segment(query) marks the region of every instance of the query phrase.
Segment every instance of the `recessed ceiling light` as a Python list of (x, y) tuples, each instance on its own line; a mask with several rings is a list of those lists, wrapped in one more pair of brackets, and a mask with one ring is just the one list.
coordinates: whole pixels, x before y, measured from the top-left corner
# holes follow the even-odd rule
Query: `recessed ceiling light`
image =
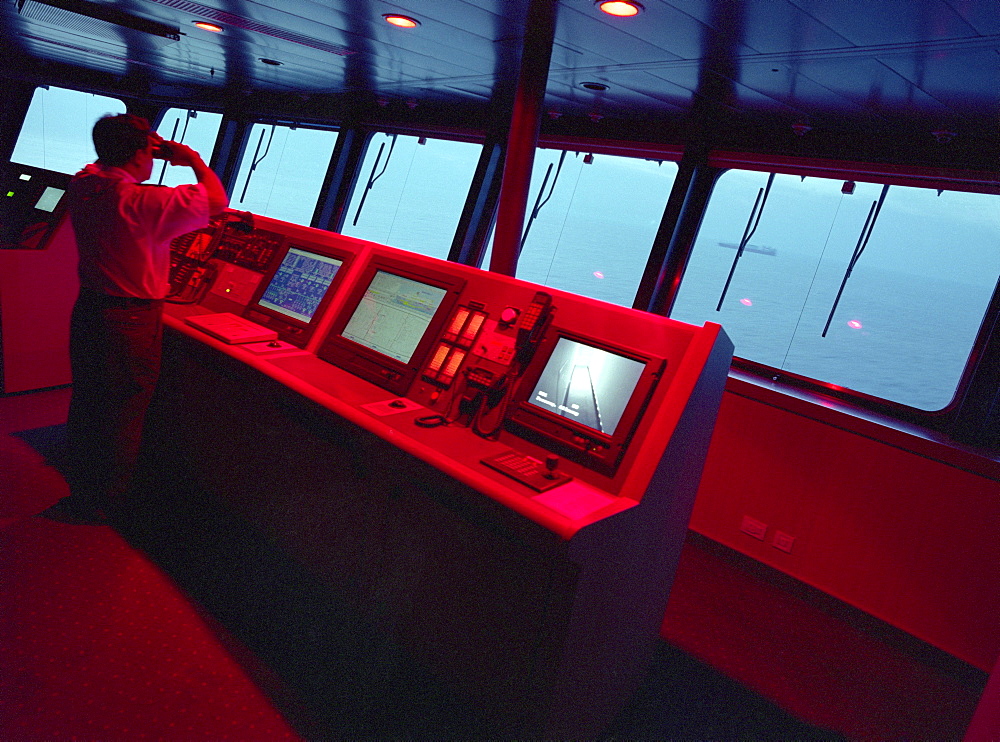
[(609, 86), (603, 83), (597, 82), (583, 82), (579, 84), (582, 88), (593, 91), (605, 91), (609, 89)]
[(223, 28), (219, 25), (207, 22), (201, 21), (194, 21), (193, 25), (203, 30), (215, 33), (223, 33)]
[(383, 18), (392, 25), (402, 28), (415, 28), (420, 25), (419, 21), (410, 17), (398, 14), (383, 14)]
[(259, 58), (259, 61), (267, 65), (276, 66), (281, 66), (283, 63), (280, 61), (268, 58)]
[(621, 17), (631, 17), (639, 14), (644, 8), (640, 3), (633, 0), (598, 0), (597, 4), (602, 11), (610, 15)]

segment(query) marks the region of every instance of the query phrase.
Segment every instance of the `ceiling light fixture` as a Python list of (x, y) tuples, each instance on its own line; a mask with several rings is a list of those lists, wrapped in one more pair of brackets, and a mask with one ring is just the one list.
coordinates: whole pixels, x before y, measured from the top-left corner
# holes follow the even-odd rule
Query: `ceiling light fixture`
[(383, 14), (383, 18), (390, 24), (400, 28), (415, 28), (420, 25), (419, 21), (410, 17), (398, 14)]
[(643, 5), (633, 0), (597, 0), (597, 5), (604, 13), (618, 17), (630, 17), (635, 16), (644, 10)]
[(581, 82), (580, 87), (590, 91), (601, 92), (609, 90), (609, 86), (603, 83), (591, 81)]
[(223, 33), (223, 28), (219, 25), (203, 21), (194, 21), (193, 24), (197, 28), (214, 33)]

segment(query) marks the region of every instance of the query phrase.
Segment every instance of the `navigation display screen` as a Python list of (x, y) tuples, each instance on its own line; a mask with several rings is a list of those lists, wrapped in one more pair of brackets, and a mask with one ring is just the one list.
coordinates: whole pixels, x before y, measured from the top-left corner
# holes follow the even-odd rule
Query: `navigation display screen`
[(531, 405), (561, 417), (565, 417), (599, 432), (613, 435), (631, 398), (645, 367), (645, 363), (564, 337), (560, 337), (527, 401)]
[(306, 323), (310, 322), (344, 261), (335, 258), (321, 255), (292, 246), (287, 252), (264, 293), (257, 302), (261, 306)]
[(447, 293), (447, 289), (429, 285), (422, 282), (379, 270), (375, 274), (359, 304), (341, 334), (345, 338), (403, 363), (409, 363), (428, 326)]

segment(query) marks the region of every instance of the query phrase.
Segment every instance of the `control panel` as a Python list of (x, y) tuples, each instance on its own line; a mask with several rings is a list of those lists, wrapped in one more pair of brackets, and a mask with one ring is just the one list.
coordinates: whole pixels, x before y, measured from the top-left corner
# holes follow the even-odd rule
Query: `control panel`
[[(268, 267), (276, 252), (284, 242), (284, 236), (277, 232), (255, 227), (253, 215), (247, 212), (227, 211), (213, 219), (209, 227), (175, 238), (171, 244), (170, 300), (179, 303), (197, 303), (203, 300), (207, 292), (212, 289), (230, 299), (245, 303), (243, 297), (252, 293), (260, 276)], [(224, 282), (217, 281), (221, 273), (226, 277)]]
[[(228, 212), (210, 227), (175, 240), (173, 248), (179, 296), (230, 320), (234, 314), (264, 324), (275, 314), (280, 340), (256, 356), (335, 395), (348, 395), (363, 410), (416, 439), (427, 439), (426, 430), (440, 428), (442, 441), (469, 434), (460, 450), (440, 451), (441, 456), (461, 459), (493, 482), (507, 482), (524, 497), (545, 497), (550, 506), (558, 489), (577, 481), (614, 497), (627, 490), (628, 473), (653, 425), (649, 410), (661, 407), (690, 342), (700, 328), (465, 266), (313, 229)], [(324, 366), (341, 370), (336, 383), (324, 381)], [(657, 429), (653, 438), (667, 441), (670, 431)], [(304, 338), (287, 333), (289, 322)], [(599, 496), (592, 507), (604, 507)]]

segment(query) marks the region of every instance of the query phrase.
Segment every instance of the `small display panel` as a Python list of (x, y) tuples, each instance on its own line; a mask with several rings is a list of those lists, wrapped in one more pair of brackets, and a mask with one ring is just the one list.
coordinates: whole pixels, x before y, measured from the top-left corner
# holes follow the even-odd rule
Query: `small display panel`
[(447, 293), (447, 289), (380, 270), (375, 274), (361, 300), (341, 334), (345, 338), (405, 364), (410, 362), (416, 349)]
[(53, 212), (58, 205), (65, 191), (64, 189), (47, 186), (38, 200), (35, 205), (36, 209), (48, 212)]
[(291, 246), (258, 301), (259, 306), (306, 323), (311, 321), (344, 261), (334, 257), (322, 255)]
[(643, 362), (564, 337), (560, 337), (527, 401), (532, 405), (610, 436), (614, 435), (627, 405), (646, 366)]

